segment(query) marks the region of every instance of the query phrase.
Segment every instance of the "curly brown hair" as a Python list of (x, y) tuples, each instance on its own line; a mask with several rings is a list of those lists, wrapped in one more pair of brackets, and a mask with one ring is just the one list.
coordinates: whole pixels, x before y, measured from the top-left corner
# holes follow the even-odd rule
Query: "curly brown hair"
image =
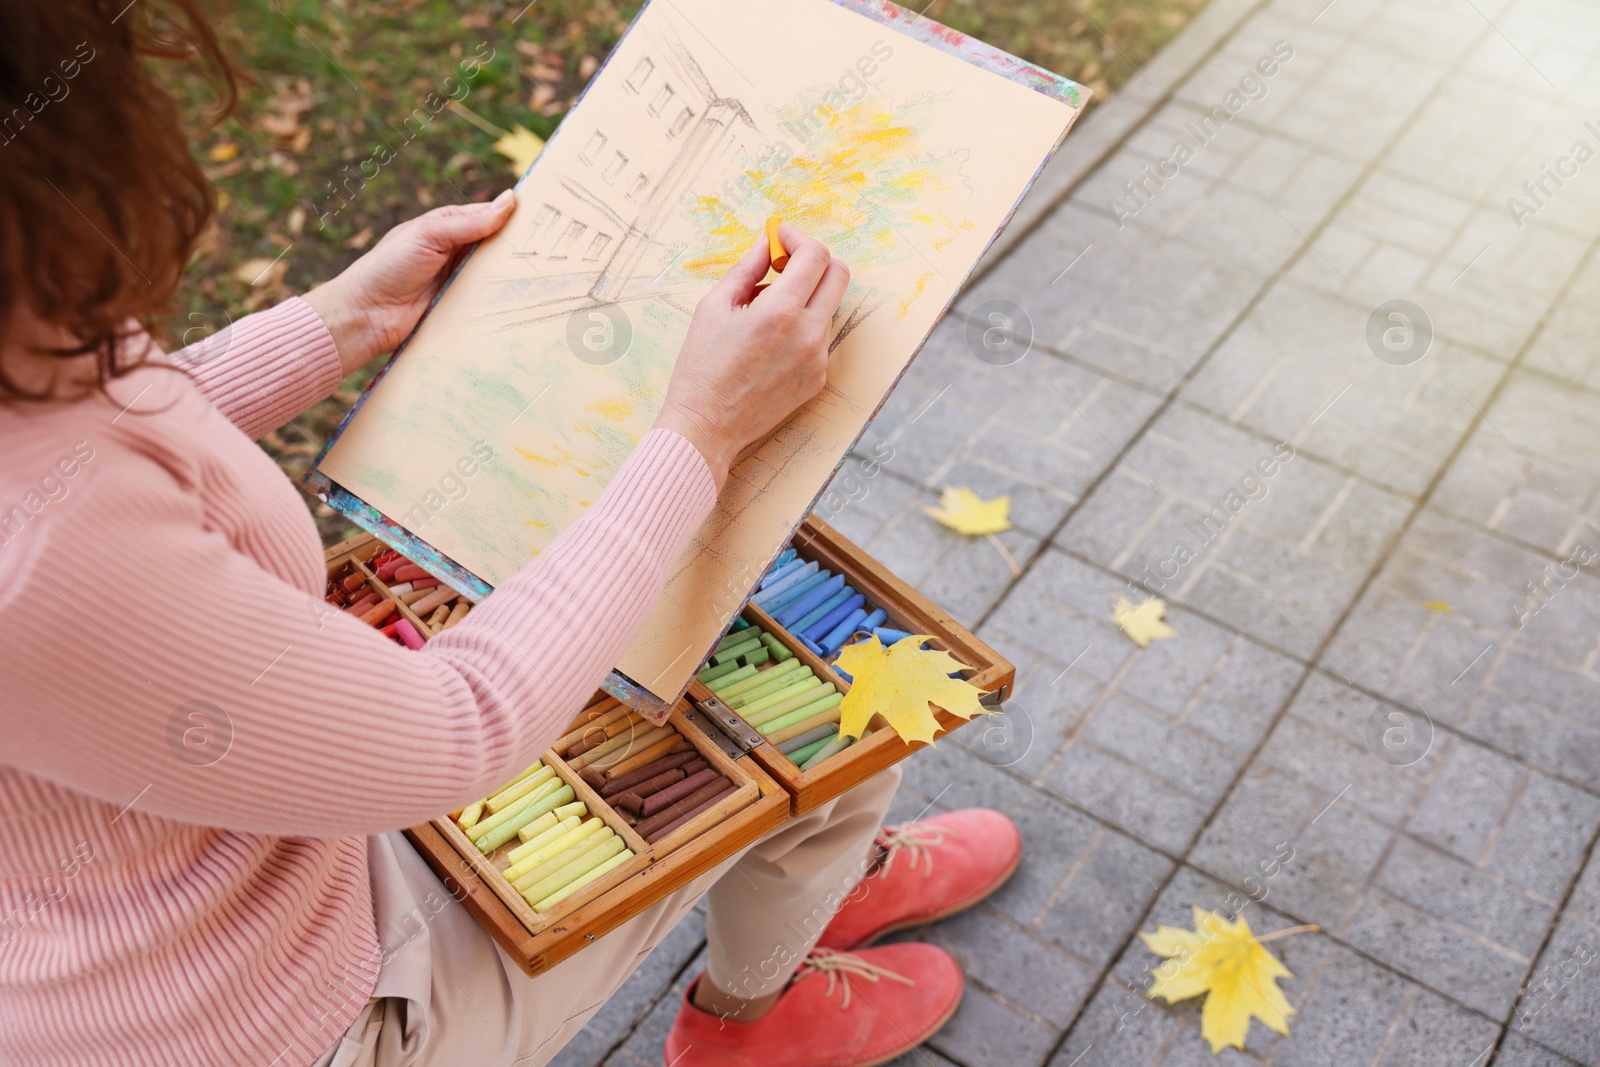
[[(178, 104), (154, 77), (151, 60), (196, 62), (218, 92), (217, 122), (237, 104), (237, 78), (197, 0), (8, 0), (0, 5), (0, 338), (21, 308), (71, 337), (74, 343), (40, 351), (64, 359), (92, 355), (100, 386), (137, 365), (124, 357), (124, 343), (141, 329), (159, 337), (190, 257), (216, 209), (212, 187), (190, 151)], [(0, 400), (42, 398), (20, 386), (7, 368), (0, 365)]]

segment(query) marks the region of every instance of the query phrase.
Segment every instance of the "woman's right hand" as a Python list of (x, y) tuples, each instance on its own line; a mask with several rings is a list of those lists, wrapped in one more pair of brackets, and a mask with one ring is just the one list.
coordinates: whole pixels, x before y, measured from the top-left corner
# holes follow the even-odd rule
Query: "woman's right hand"
[(820, 391), (825, 381), (832, 320), (848, 287), (849, 270), (820, 242), (785, 222), (780, 228), (780, 239), (791, 254), (787, 266), (772, 285), (757, 290), (770, 265), (768, 245), (764, 236), (698, 304), (671, 379), (666, 400), (655, 425), (678, 432), (696, 446), (708, 464), (720, 490), (739, 452), (769, 433)]

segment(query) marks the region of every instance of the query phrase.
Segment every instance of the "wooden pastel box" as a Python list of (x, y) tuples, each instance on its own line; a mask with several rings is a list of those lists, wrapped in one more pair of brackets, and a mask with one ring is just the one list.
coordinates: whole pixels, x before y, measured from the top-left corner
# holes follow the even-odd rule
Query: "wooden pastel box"
[[(612, 850), (618, 838), (624, 847), (599, 876), (538, 911), (506, 875), (511, 851), (524, 845), (515, 837), (486, 853), (452, 815), (444, 815), (405, 833), (448, 888), (529, 974), (541, 973), (799, 814), (812, 810), (923, 747), (906, 742), (876, 718), (864, 737), (805, 771), (697, 679), (664, 724), (694, 750), (693, 755), (733, 786), (704, 811), (654, 841), (646, 841), (630, 823), (631, 815), (613, 806), (594, 786), (595, 768), (582, 766), (599, 735), (583, 719), (617, 702), (601, 693), (540, 762), (552, 772), (545, 778), (573, 791), (569, 807), (581, 802)], [(791, 542), (796, 556), (842, 576), (899, 630), (928, 636), (929, 646), (946, 650), (963, 665), (962, 675), (985, 693), (984, 704), (996, 705), (1007, 696), (1015, 673), (1011, 664), (827, 524), (809, 517)], [(394, 570), (391, 550), (368, 534), (327, 550), (330, 602), (373, 590), (395, 601), (392, 618), (404, 619), (426, 639), (443, 626), (418, 616), (377, 573)], [(749, 604), (742, 614), (746, 623), (778, 641), (817, 676), (846, 693), (850, 685), (824, 659), (760, 608)], [(648, 747), (661, 728), (644, 721), (630, 727), (621, 748), (612, 743), (606, 756), (616, 768), (639, 746)], [(941, 738), (967, 721), (937, 710)], [(458, 621), (464, 600), (453, 609)], [(353, 573), (368, 580), (358, 587)]]

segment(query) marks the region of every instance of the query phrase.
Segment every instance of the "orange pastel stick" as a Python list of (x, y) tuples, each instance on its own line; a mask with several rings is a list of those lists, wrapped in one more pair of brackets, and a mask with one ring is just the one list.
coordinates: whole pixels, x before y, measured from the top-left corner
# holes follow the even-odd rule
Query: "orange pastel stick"
[(382, 624), (396, 609), (396, 604), (393, 600), (383, 599), (360, 617), (362, 621), (376, 627)]
[(789, 259), (789, 255), (782, 243), (778, 233), (782, 220), (777, 216), (770, 216), (766, 224), (766, 233), (769, 245), (769, 250), (771, 265), (773, 270), (780, 273), (785, 269)]

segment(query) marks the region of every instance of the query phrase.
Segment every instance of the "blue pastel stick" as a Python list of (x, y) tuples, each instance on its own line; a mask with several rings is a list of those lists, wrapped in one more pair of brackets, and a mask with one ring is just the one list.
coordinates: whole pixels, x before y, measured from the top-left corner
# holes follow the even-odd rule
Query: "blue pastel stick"
[(831, 572), (824, 570), (819, 571), (817, 562), (811, 562), (799, 571), (793, 573), (771, 589), (762, 591), (752, 599), (752, 603), (770, 612), (779, 606), (788, 602), (792, 595), (798, 595), (824, 580)]
[(737, 632), (747, 628), (751, 625), (741, 616), (736, 618), (730, 628), (730, 633)]
[(821, 658), (822, 656), (822, 650), (817, 644), (802, 637), (799, 640), (814, 654)]
[(836, 575), (822, 582), (784, 607), (778, 608), (774, 618), (777, 623), (787, 629), (792, 627), (793, 623), (837, 593), (845, 584), (844, 575)]
[(863, 619), (857, 627), (861, 630), (871, 632), (877, 630), (887, 620), (886, 612), (881, 609), (877, 609)]
[(911, 636), (908, 632), (880, 626), (875, 632), (881, 643), (886, 647)]
[(853, 684), (853, 677), (849, 674), (839, 668), (835, 665), (830, 665), (831, 669), (841, 678), (848, 683)]
[(799, 626), (799, 631), (803, 636), (816, 642), (826, 648), (825, 637), (854, 612), (861, 611), (865, 600), (864, 596), (846, 588), (852, 595), (841, 603), (837, 604), (816, 622), (810, 626)]
[(784, 565), (770, 570), (762, 580), (760, 588), (764, 590), (770, 588), (789, 574), (802, 568), (804, 564), (796, 561), (792, 561)]
[(815, 628), (857, 593), (846, 583), (841, 589), (837, 591), (826, 600), (797, 620), (791, 628), (792, 632), (816, 641), (828, 631), (814, 632)]
[(823, 651), (824, 655), (831, 655), (838, 650), (845, 640), (860, 628), (863, 620), (866, 617), (863, 608), (857, 607), (849, 615), (818, 642)]
[(777, 559), (771, 569), (776, 569), (787, 565), (797, 557), (797, 549), (790, 547), (784, 550)]

